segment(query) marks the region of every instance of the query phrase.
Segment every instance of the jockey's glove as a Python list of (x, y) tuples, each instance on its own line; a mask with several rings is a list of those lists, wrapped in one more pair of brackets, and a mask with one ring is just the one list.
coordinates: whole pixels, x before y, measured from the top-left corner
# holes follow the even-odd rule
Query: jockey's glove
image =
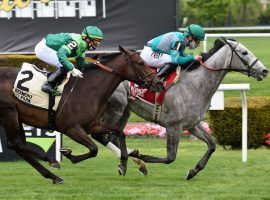
[(76, 77), (83, 78), (83, 73), (79, 70), (74, 67), (72, 71), (71, 72), (72, 76)]

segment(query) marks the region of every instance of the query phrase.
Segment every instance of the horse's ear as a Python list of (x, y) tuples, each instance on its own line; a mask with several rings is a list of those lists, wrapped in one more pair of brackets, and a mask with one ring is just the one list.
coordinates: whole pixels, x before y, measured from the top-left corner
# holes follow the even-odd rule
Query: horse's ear
[(119, 51), (122, 53), (127, 54), (127, 53), (123, 47), (119, 45)]

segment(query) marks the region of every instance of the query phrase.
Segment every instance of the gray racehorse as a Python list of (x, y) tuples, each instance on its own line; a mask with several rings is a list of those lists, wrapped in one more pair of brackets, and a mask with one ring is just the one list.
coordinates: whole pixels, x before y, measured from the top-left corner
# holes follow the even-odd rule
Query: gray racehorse
[[(169, 164), (175, 160), (178, 148), (180, 137), (183, 130), (187, 130), (193, 135), (205, 142), (209, 148), (198, 163), (194, 169), (189, 170), (187, 177), (188, 180), (195, 176), (198, 172), (204, 168), (212, 153), (215, 151), (216, 147), (213, 137), (206, 132), (200, 123), (203, 119), (210, 106), (210, 102), (213, 95), (216, 91), (226, 74), (230, 71), (238, 71), (246, 75), (254, 77), (259, 81), (263, 80), (267, 75), (268, 71), (264, 65), (256, 58), (252, 52), (239, 42), (232, 40), (227, 40), (223, 38), (221, 43), (219, 39), (214, 43), (219, 43), (219, 47), (209, 52), (209, 58), (204, 63), (194, 70), (181, 72), (180, 79), (177, 83), (168, 90), (162, 107), (159, 124), (166, 128), (167, 144), (167, 156), (163, 158), (142, 154), (137, 151), (130, 151), (130, 155), (146, 162), (157, 163), (164, 163)], [(153, 121), (153, 117), (154, 105), (149, 104), (138, 99), (132, 100), (128, 98), (129, 82), (125, 82), (119, 86), (110, 99), (108, 108), (103, 118), (106, 123), (110, 123), (116, 125), (120, 128), (124, 128), (130, 115), (130, 110), (143, 118), (149, 121)], [(116, 151), (114, 146), (111, 150)]]

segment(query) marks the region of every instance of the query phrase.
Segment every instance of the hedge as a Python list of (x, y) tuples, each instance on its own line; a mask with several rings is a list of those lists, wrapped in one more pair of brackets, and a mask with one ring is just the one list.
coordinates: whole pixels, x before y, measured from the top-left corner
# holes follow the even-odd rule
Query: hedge
[[(6, 54), (8, 55), (3, 54), (1, 55), (0, 56), (0, 67), (21, 67), (22, 63), (25, 62), (33, 64), (39, 68), (42, 69), (46, 69), (53, 72), (54, 68), (41, 60), (34, 55), (30, 54), (24, 55), (18, 55)], [(73, 59), (70, 60), (74, 63), (76, 61)]]
[[(242, 144), (242, 114), (241, 99), (236, 97), (232, 98), (225, 98), (225, 108), (223, 111), (219, 111), (209, 110), (209, 120), (213, 136), (215, 137), (217, 143), (224, 146), (225, 148), (228, 147), (235, 149), (241, 148)], [(248, 148), (257, 148), (263, 145), (266, 134), (270, 132), (270, 97), (247, 97), (248, 109)]]

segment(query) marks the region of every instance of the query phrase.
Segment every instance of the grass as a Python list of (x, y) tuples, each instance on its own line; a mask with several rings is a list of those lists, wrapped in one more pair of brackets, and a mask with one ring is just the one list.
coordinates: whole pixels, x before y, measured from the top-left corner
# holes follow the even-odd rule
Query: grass
[[(117, 170), (118, 160), (106, 149), (100, 146), (100, 151), (98, 157), (94, 159), (90, 159), (76, 165), (71, 164), (66, 158), (61, 164), (61, 170), (54, 172), (65, 179), (65, 183), (61, 185), (53, 185), (51, 181), (44, 179), (33, 169), (29, 165), (22, 161), (11, 163), (0, 163), (1, 172), (0, 187), (1, 199), (25, 199), (29, 200), (50, 199), (66, 200), (71, 199), (108, 200), (127, 200), (182, 199), (188, 199), (213, 200), (217, 199), (221, 200), (234, 199), (240, 200), (249, 199), (269, 199), (269, 169), (270, 159), (268, 150), (264, 148), (256, 150), (250, 150), (248, 154), (248, 163), (245, 164), (241, 162), (241, 150), (225, 150), (219, 146), (207, 166), (197, 177), (189, 181), (185, 180), (187, 171), (191, 168), (195, 166), (206, 150), (206, 146), (203, 142), (195, 140), (183, 140), (180, 144), (176, 161), (170, 165), (156, 164), (148, 164), (149, 173), (148, 177), (144, 177), (138, 172), (137, 167), (131, 160), (129, 160), (127, 173), (125, 177), (119, 177)], [(156, 138), (128, 138), (127, 141), (129, 147), (138, 147), (143, 152), (159, 156), (166, 155), (165, 140)], [(81, 153), (85, 151), (78, 145), (65, 138), (64, 142), (64, 146), (72, 148), (75, 153)]]

